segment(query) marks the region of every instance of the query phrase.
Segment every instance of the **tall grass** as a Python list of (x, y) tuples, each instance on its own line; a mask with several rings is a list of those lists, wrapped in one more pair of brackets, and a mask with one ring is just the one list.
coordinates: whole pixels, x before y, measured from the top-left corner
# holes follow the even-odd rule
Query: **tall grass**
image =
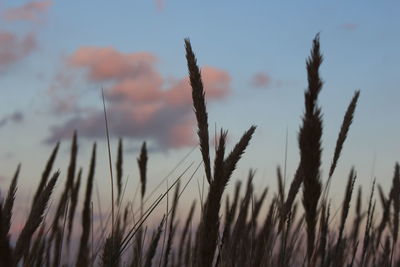
[[(286, 189), (286, 164), (283, 176), (281, 169), (277, 168), (278, 189), (275, 195), (266, 187), (260, 195), (255, 195), (254, 171), (250, 170), (247, 179), (237, 182), (233, 195), (225, 193), (225, 189), (257, 129), (251, 125), (228, 153), (227, 146), (228, 131), (221, 129), (215, 145), (215, 157), (211, 161), (206, 95), (199, 66), (190, 41), (185, 38), (185, 48), (200, 150), (205, 179), (208, 183), (204, 192), (199, 187), (200, 207), (196, 209), (195, 200), (183, 220), (180, 216), (180, 197), (193, 178), (203, 176), (192, 164), (170, 182), (165, 191), (149, 203), (155, 191), (147, 193), (147, 173), (149, 154), (144, 141), (137, 159), (140, 196), (139, 210), (133, 210), (134, 203), (124, 201), (123, 175), (124, 171), (123, 142), (119, 138), (115, 168), (116, 177), (114, 181), (107, 116), (104, 102), (104, 108), (111, 180), (112, 210), (105, 222), (101, 221), (101, 229), (94, 231), (92, 194), (96, 167), (96, 144), (94, 144), (89, 165), (81, 214), (79, 246), (74, 247), (72, 242), (75, 220), (80, 197), (80, 187), (84, 182), (82, 167), (77, 172), (78, 136), (76, 130), (72, 138), (70, 162), (66, 175), (66, 182), (57, 203), (46, 217), (53, 189), (62, 172), (52, 170), (59, 148), (59, 142), (53, 149), (33, 197), (31, 208), (21, 232), (11, 237), (10, 231), (13, 221), (14, 200), (17, 193), (21, 165), (17, 166), (6, 195), (0, 199), (0, 266), (118, 266), (161, 266), (165, 267), (192, 266), (204, 267), (213, 266), (310, 266), (330, 267), (343, 266), (400, 266), (398, 243), (400, 203), (400, 164), (395, 164), (391, 189), (387, 194), (381, 186), (373, 182), (366, 205), (363, 205), (363, 194), (360, 186), (354, 198), (356, 175), (355, 167), (350, 170), (339, 213), (333, 210), (329, 196), (329, 189), (354, 117), (360, 91), (356, 91), (345, 113), (337, 139), (329, 171), (325, 181), (321, 169), (323, 126), (322, 108), (318, 105), (318, 97), (323, 85), (319, 70), (323, 60), (318, 34), (312, 42), (311, 54), (306, 62), (308, 85), (304, 95), (304, 111), (298, 135), (300, 161), (290, 185)], [(147, 220), (165, 200), (168, 208), (161, 215), (154, 229)], [(376, 187), (379, 194), (382, 210), (377, 213), (375, 195)], [(117, 197), (114, 201), (114, 182), (117, 189)], [(174, 190), (171, 204), (168, 195)], [(265, 203), (269, 192), (271, 201)], [(165, 179), (172, 179), (169, 173)], [(134, 192), (126, 192), (133, 197)], [(114, 213), (114, 205), (119, 209)]]

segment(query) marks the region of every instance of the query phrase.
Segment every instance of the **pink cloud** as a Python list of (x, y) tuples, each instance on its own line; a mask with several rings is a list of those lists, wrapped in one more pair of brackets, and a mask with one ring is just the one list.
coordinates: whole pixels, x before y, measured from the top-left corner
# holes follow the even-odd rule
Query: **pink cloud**
[(20, 38), (13, 33), (4, 31), (0, 31), (0, 71), (13, 64), (19, 61), (23, 58), (29, 55), (37, 46), (36, 41), (34, 34), (29, 34), (22, 38)]
[(133, 78), (145, 75), (151, 71), (152, 64), (158, 59), (149, 53), (138, 53), (124, 54), (110, 47), (103, 48), (91, 47), (82, 47), (75, 52), (69, 59), (69, 63), (72, 67), (85, 68), (88, 70), (88, 79), (92, 81), (99, 81), (116, 80), (130, 77)]
[[(175, 80), (171, 85), (156, 68), (157, 57), (150, 53), (123, 53), (113, 48), (84, 47), (79, 49), (67, 58), (64, 73), (83, 73), (83, 82), (94, 84), (100, 82), (105, 85), (104, 90), (108, 108), (107, 113), (111, 132), (118, 136), (135, 139), (139, 141), (148, 140), (153, 142), (158, 149), (179, 148), (196, 144), (195, 131), (195, 123), (191, 103), (191, 89), (188, 76)], [(70, 138), (73, 130), (77, 129), (80, 136), (90, 138), (104, 138), (104, 116), (102, 110), (91, 110), (77, 113), (64, 123), (50, 127), (51, 135), (44, 141), (51, 143), (61, 139)], [(220, 100), (228, 96), (231, 90), (230, 86), (231, 78), (227, 72), (213, 67), (205, 67), (201, 70), (207, 101), (215, 101)], [(64, 95), (70, 86), (65, 86), (69, 80), (64, 77), (56, 77), (55, 82), (58, 86), (53, 86), (53, 91), (64, 90), (57, 95)]]
[(356, 30), (359, 26), (358, 24), (352, 23), (344, 23), (346, 24), (342, 24), (341, 27), (341, 28), (346, 30), (348, 31), (352, 31)]
[(9, 21), (18, 21), (22, 20), (29, 21), (40, 21), (40, 17), (43, 13), (47, 12), (48, 8), (53, 4), (53, 1), (45, 0), (46, 1), (41, 1), (29, 2), (19, 7), (7, 9), (4, 13), (4, 17)]
[(132, 111), (132, 115), (135, 121), (139, 124), (146, 124), (146, 122), (150, 120), (154, 117), (157, 112), (163, 108), (163, 107), (161, 103), (154, 102), (156, 103), (151, 103), (143, 104), (136, 106)]
[(266, 87), (270, 84), (270, 77), (265, 73), (259, 72), (254, 75), (251, 80), (251, 84), (252, 86), (257, 88)]
[(169, 138), (168, 141), (169, 141), (168, 145), (175, 148), (190, 146), (197, 144), (197, 141), (194, 136), (193, 133), (195, 126), (195, 124), (193, 120), (187, 120), (187, 121), (183, 123), (170, 128), (168, 134)]
[(108, 90), (106, 95), (108, 100), (115, 101), (129, 101), (133, 103), (147, 103), (156, 101), (162, 96), (162, 91), (158, 89), (162, 86), (163, 81), (159, 75), (148, 75), (143, 77), (131, 78), (123, 80), (117, 84), (113, 86), (110, 90)]
[[(31, 54), (37, 47), (37, 41), (36, 34), (32, 32), (27, 34), (17, 34), (11, 31), (0, 30), (0, 72), (10, 66), (20, 61)], [(42, 18), (43, 13), (47, 12), (48, 8), (52, 5), (52, 1), (47, 0), (43, 1), (29, 2), (19, 7), (11, 8), (4, 10), (0, 14), (6, 20), (10, 22), (15, 21), (38, 21)]]
[[(230, 91), (230, 83), (231, 79), (228, 73), (219, 69), (211, 67), (205, 67), (201, 69), (201, 73), (203, 81), (203, 85), (208, 99), (222, 99), (228, 95)], [(190, 82), (188, 77), (186, 77), (179, 81), (169, 90), (165, 92), (165, 96), (167, 101), (171, 104), (180, 105), (184, 104), (191, 105), (192, 101)]]
[(160, 12), (164, 10), (165, 6), (165, 1), (163, 0), (155, 0), (155, 4), (158, 11), (160, 11)]

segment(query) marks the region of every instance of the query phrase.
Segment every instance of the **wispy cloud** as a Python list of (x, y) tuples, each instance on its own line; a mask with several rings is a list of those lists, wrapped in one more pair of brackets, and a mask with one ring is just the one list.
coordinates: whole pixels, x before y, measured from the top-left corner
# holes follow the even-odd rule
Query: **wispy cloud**
[(4, 11), (0, 12), (0, 18), (9, 21), (7, 30), (0, 29), (0, 73), (13, 65), (21, 61), (27, 57), (38, 47), (36, 33), (34, 30), (27, 33), (18, 33), (13, 31), (13, 25), (11, 22), (23, 21), (34, 22), (39, 22), (43, 21), (44, 16), (53, 2), (48, 0), (44, 1), (30, 2), (18, 7), (5, 9)]
[(24, 120), (24, 116), (22, 112), (18, 111), (15, 111), (14, 113), (6, 115), (1, 118), (0, 119), (0, 128), (5, 126), (7, 123), (12, 122), (16, 123), (20, 123)]
[(257, 88), (264, 88), (270, 85), (271, 80), (269, 76), (266, 73), (260, 72), (255, 74), (254, 75), (251, 79), (250, 83), (252, 87)]
[[(65, 73), (71, 71), (83, 75), (84, 82), (91, 84), (103, 84), (108, 107), (107, 113), (111, 131), (118, 136), (127, 137), (141, 141), (150, 139), (159, 149), (179, 148), (196, 144), (194, 133), (195, 123), (191, 103), (191, 90), (188, 77), (166, 81), (156, 67), (158, 59), (153, 53), (123, 53), (111, 47), (106, 48), (96, 47), (82, 47), (67, 58)], [(46, 142), (51, 143), (61, 139), (70, 138), (73, 130), (77, 129), (80, 136), (91, 138), (104, 138), (104, 116), (101, 109), (88, 109), (84, 112), (76, 113), (63, 123), (51, 127), (51, 132)], [(213, 67), (205, 67), (201, 70), (208, 101), (214, 101), (222, 99), (229, 95), (231, 78), (227, 72)], [(51, 94), (63, 95), (68, 88), (69, 78), (57, 76), (56, 80), (64, 86), (54, 84)], [(66, 103), (61, 101), (55, 102), (54, 110), (59, 110), (70, 102), (73, 107), (82, 111), (82, 107), (78, 104), (79, 98), (72, 97), (62, 98), (59, 99), (66, 99)], [(77, 96), (72, 92), (70, 96)]]
[(349, 31), (353, 31), (356, 30), (359, 26), (358, 24), (352, 23), (343, 23), (345, 24), (341, 24), (340, 27), (345, 30)]
[(15, 34), (11, 32), (5, 31), (0, 31), (0, 72), (4, 70), (11, 65), (21, 60), (32, 53), (32, 51), (37, 47), (36, 36), (32, 33), (27, 35), (23, 37), (19, 37)]
[(28, 21), (39, 22), (43, 20), (43, 18), (42, 14), (47, 12), (49, 8), (53, 3), (53, 1), (46, 0), (44, 1), (39, 1), (29, 2), (19, 7), (11, 8), (10, 8), (3, 12), (3, 15), (6, 20), (11, 21)]
[(159, 12), (160, 10), (160, 12), (164, 10), (165, 6), (165, 0), (154, 0), (155, 2), (156, 7)]

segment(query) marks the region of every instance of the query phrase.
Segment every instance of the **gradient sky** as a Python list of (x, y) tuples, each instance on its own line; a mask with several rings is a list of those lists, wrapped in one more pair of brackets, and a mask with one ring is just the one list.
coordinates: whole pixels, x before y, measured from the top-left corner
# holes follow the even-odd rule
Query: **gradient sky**
[[(257, 170), (255, 182), (259, 191), (266, 185), (275, 186), (275, 167), (284, 163), (285, 136), (288, 129), (288, 180), (292, 179), (298, 160), (297, 135), (303, 110), (303, 94), (307, 84), (305, 64), (315, 34), (320, 32), (324, 62), (320, 73), (325, 83), (319, 99), (324, 117), (323, 154), (323, 176), (325, 180), (344, 113), (356, 89), (361, 89), (359, 105), (333, 181), (332, 196), (341, 198), (350, 168), (354, 165), (358, 174), (357, 182), (368, 189), (373, 175), (386, 189), (390, 185), (395, 162), (400, 159), (400, 89), (399, 85), (400, 5), (399, 1), (332, 1), (327, 4), (320, 1), (273, 2), (267, 1), (101, 1), (0, 1), (0, 185), (5, 189), (18, 163), (22, 164), (19, 200), (28, 200), (55, 142), (60, 139), (63, 145), (55, 166), (65, 173), (72, 131), (78, 129), (80, 149), (79, 164), (87, 171), (91, 144), (96, 140), (100, 146), (96, 179), (102, 193), (108, 192), (107, 160), (100, 88), (104, 88), (108, 110), (112, 148), (115, 153), (118, 136), (125, 138), (125, 174), (131, 178), (127, 188), (134, 188), (138, 180), (136, 159), (141, 142), (147, 141), (150, 148), (149, 171), (149, 188), (154, 187), (169, 170), (196, 144), (195, 127), (188, 83), (183, 39), (189, 37), (202, 70), (208, 104), (210, 132), (214, 133), (215, 127), (228, 129), (230, 147), (251, 124), (259, 127), (233, 179), (243, 179), (250, 167)], [(201, 153), (196, 149), (182, 166), (181, 171), (192, 162), (199, 163)], [(197, 185), (194, 181), (188, 188), (189, 194), (197, 196)]]

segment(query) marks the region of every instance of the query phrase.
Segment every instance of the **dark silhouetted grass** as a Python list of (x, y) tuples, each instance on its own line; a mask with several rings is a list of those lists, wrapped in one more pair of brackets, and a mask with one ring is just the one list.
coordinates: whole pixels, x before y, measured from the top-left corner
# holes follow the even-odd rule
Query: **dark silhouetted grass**
[[(149, 152), (144, 141), (137, 159), (138, 171), (135, 178), (141, 202), (135, 203), (135, 193), (123, 188), (124, 165), (132, 166), (124, 157), (123, 142), (119, 139), (115, 166), (116, 180), (113, 179), (113, 167), (111, 163), (111, 142), (104, 103), (104, 110), (111, 181), (111, 211), (103, 222), (99, 193), (97, 204), (93, 204), (92, 194), (96, 171), (96, 142), (93, 147), (82, 204), (80, 205), (80, 190), (83, 172), (81, 167), (77, 174), (78, 136), (75, 130), (72, 139), (69, 166), (65, 174), (65, 184), (59, 196), (51, 196), (57, 180), (64, 176), (58, 171), (51, 175), (60, 144), (56, 144), (49, 158), (33, 196), (31, 207), (25, 223), (19, 233), (11, 235), (15, 220), (12, 215), (14, 210), (21, 165), (19, 164), (5, 196), (0, 196), (0, 266), (48, 267), (53, 266), (78, 266), (131, 267), (152, 266), (175, 267), (186, 266), (191, 267), (270, 266), (275, 267), (298, 266), (320, 267), (355, 266), (400, 266), (398, 243), (400, 207), (400, 164), (395, 164), (391, 188), (388, 192), (374, 180), (365, 208), (361, 186), (354, 197), (356, 174), (354, 167), (350, 171), (339, 210), (329, 197), (329, 186), (338, 163), (353, 120), (360, 92), (356, 91), (345, 113), (338, 136), (329, 171), (325, 181), (321, 168), (323, 121), (322, 110), (318, 103), (318, 97), (323, 85), (319, 72), (322, 62), (319, 34), (313, 40), (311, 54), (306, 63), (308, 85), (304, 95), (304, 111), (298, 135), (300, 157), (293, 180), (286, 182), (286, 163), (283, 171), (278, 167), (276, 172), (278, 185), (275, 193), (254, 183), (255, 171), (250, 170), (246, 182), (245, 177), (237, 182), (231, 195), (225, 191), (257, 128), (251, 125), (228, 153), (227, 146), (228, 131), (221, 130), (215, 144), (215, 157), (211, 161), (205, 89), (196, 57), (189, 40), (185, 39), (186, 57), (202, 162), (190, 163), (177, 177), (172, 175), (191, 152), (172, 169), (152, 191), (147, 189)], [(194, 200), (186, 215), (180, 211), (185, 206), (180, 197), (194, 177), (209, 182), (203, 187), (198, 185), (200, 199)], [(74, 226), (76, 210), (82, 208), (81, 227)], [(161, 220), (150, 224), (149, 218), (157, 211)], [(164, 192), (154, 197), (157, 189), (170, 180)], [(100, 223), (94, 222), (94, 211), (98, 208), (100, 212)], [(377, 209), (374, 190), (378, 190), (381, 210)], [(117, 189), (117, 199), (114, 203), (114, 182)], [(197, 172), (202, 163), (204, 167), (204, 174)], [(158, 207), (167, 201), (166, 211)], [(48, 209), (51, 199), (56, 200), (54, 206)], [(80, 238), (74, 240), (74, 233), (80, 234)], [(196, 201), (201, 206), (195, 210)], [(114, 204), (119, 210), (114, 214)], [(169, 192), (174, 193), (170, 202)]]

